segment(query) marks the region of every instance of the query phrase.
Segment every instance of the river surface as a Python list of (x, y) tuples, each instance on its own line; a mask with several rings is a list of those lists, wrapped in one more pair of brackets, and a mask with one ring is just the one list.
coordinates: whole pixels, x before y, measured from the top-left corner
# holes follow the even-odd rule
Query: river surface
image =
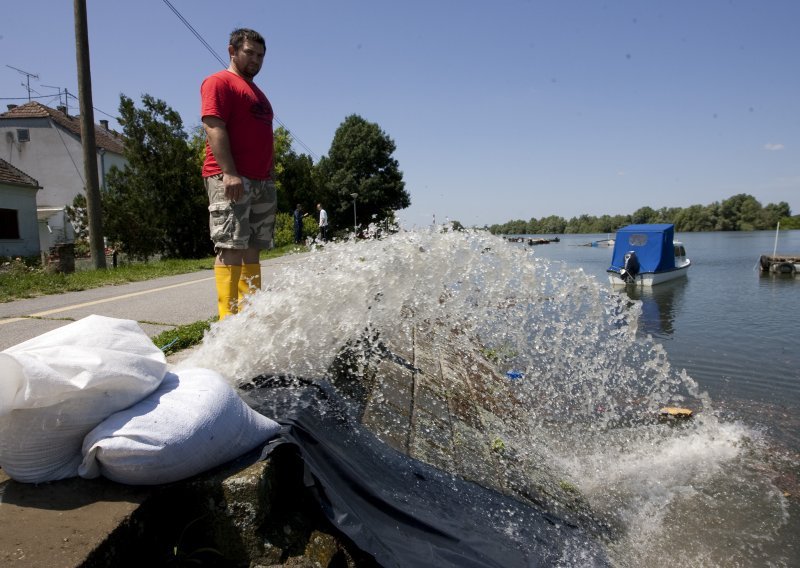
[[(686, 278), (645, 289), (628, 289), (624, 292), (632, 299), (643, 302), (638, 331), (641, 335), (650, 334), (665, 347), (673, 366), (684, 368), (714, 400), (742, 418), (768, 430), (796, 451), (800, 451), (800, 283), (800, 277), (762, 275), (758, 269), (759, 255), (772, 253), (775, 246), (775, 231), (678, 233), (675, 238), (684, 243), (692, 263)], [(606, 274), (613, 248), (581, 246), (608, 237), (607, 233), (595, 235), (560, 235), (561, 242), (532, 247), (537, 257), (564, 262), (569, 267), (582, 269), (610, 288)], [(800, 231), (783, 231), (778, 235), (777, 253), (800, 255)]]

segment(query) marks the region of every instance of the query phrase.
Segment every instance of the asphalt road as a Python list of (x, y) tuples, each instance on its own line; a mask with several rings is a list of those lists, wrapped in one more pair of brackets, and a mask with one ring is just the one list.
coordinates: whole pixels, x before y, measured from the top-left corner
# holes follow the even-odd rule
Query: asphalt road
[[(168, 329), (213, 317), (217, 313), (215, 284), (212, 270), (197, 272), (120, 285), (102, 287), (84, 291), (44, 296), (0, 304), (0, 351), (7, 348), (92, 314), (118, 318), (136, 320), (144, 331), (151, 337)], [(303, 255), (291, 255), (262, 262), (262, 280), (265, 284), (287, 265), (299, 261)]]

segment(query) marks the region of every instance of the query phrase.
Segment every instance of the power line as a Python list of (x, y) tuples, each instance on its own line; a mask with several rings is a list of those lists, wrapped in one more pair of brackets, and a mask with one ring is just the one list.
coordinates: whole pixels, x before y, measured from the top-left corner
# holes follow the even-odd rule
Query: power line
[[(22, 97), (0, 97), (0, 100), (21, 100), (38, 99), (51, 98), (58, 95), (38, 95), (40, 96)], [(33, 90), (32, 88), (32, 92), (36, 92)]]
[(169, 0), (162, 0), (170, 9), (192, 33), (203, 45), (217, 60), (223, 67), (227, 67), (228, 63), (226, 63), (210, 45), (206, 41), (202, 36), (183, 16), (171, 3)]
[[(167, 6), (181, 21), (201, 43), (224, 68), (228, 68), (228, 63), (224, 61), (202, 36), (170, 2), (169, 0), (162, 0)], [(298, 143), (310, 155), (318, 162), (320, 157), (314, 152), (298, 137), (292, 133), (290, 129), (275, 115), (273, 119), (289, 133), (293, 141)]]
[(288, 132), (294, 142), (296, 142), (311, 156), (319, 163), (319, 156), (310, 149), (306, 144), (290, 131), (290, 129), (276, 116), (274, 116), (274, 120)]
[[(92, 108), (99, 113), (104, 115), (118, 122), (119, 122), (120, 117), (116, 116), (114, 116), (93, 106)], [(66, 87), (64, 92), (67, 96), (77, 100), (77, 96), (74, 95), (74, 94), (67, 92)]]

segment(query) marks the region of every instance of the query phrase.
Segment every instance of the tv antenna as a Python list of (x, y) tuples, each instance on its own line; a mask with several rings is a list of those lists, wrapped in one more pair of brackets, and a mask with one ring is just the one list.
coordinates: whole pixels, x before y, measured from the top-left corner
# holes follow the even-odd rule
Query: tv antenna
[[(67, 110), (66, 114), (69, 114), (68, 110), (69, 108), (69, 104), (68, 99), (69, 95), (68, 91), (66, 87), (63, 88), (64, 101), (63, 105)], [(54, 88), (58, 90), (59, 104), (61, 104), (61, 99), (62, 91), (61, 87), (46, 85), (41, 86), (49, 88)]]
[(39, 75), (25, 71), (7, 64), (6, 66), (26, 76), (26, 83), (20, 84), (27, 89), (28, 95), (28, 101), (31, 102), (31, 97), (30, 78), (32, 77), (37, 80), (39, 79)]

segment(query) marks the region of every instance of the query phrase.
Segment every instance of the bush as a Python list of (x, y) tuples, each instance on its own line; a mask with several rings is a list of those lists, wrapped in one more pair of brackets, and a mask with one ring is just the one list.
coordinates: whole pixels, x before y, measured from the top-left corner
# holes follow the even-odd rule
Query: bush
[(278, 213), (276, 216), (276, 221), (274, 233), (274, 245), (276, 248), (293, 244), (293, 226), (292, 215), (285, 213)]
[(91, 251), (90, 244), (88, 239), (76, 239), (74, 242), (74, 254), (76, 258), (87, 258), (91, 257)]
[(5, 271), (16, 271), (19, 273), (23, 273), (42, 268), (41, 267), (41, 258), (39, 255), (7, 257), (0, 256), (0, 268)]
[(783, 217), (780, 221), (780, 225), (781, 229), (788, 230), (795, 230), (800, 229), (800, 215), (796, 215), (792, 217)]
[[(294, 244), (293, 215), (288, 213), (278, 213), (276, 217), (276, 221), (274, 233), (274, 246), (276, 248)], [(318, 223), (315, 217), (309, 215), (303, 219), (303, 235), (304, 239), (310, 238), (316, 238), (319, 232)]]

